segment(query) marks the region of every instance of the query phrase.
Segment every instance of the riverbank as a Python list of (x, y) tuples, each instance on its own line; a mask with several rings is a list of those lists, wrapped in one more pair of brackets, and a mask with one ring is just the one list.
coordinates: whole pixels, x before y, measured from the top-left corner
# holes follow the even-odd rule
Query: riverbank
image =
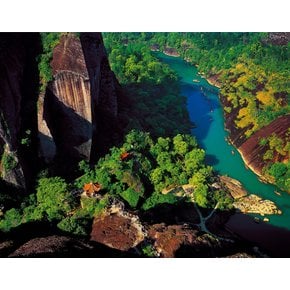
[[(176, 72), (180, 79), (181, 89), (180, 93), (187, 98), (187, 107), (191, 121), (195, 123), (196, 127), (192, 129), (192, 133), (197, 139), (201, 147), (205, 149), (207, 161), (219, 175), (226, 175), (240, 181), (246, 191), (250, 194), (254, 194), (266, 200), (273, 201), (283, 213), (281, 215), (277, 214), (273, 214), (269, 219), (269, 224), (279, 227), (283, 227), (290, 230), (290, 210), (289, 206), (290, 202), (290, 197), (287, 193), (280, 190), (272, 184), (262, 182), (255, 173), (251, 170), (246, 169), (246, 165), (238, 151), (228, 141), (228, 132), (224, 126), (224, 114), (218, 94), (218, 89), (210, 85), (204, 77), (202, 79), (195, 66), (191, 65), (180, 58), (167, 56), (158, 51), (155, 55), (165, 63), (166, 63)], [(199, 83), (193, 83), (193, 79), (199, 80)]]

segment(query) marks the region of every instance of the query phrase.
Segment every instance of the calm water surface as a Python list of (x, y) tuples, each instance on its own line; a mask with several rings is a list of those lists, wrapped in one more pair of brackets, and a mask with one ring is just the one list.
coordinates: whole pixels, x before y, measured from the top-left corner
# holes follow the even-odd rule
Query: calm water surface
[[(187, 97), (187, 105), (191, 121), (197, 126), (192, 130), (192, 134), (196, 136), (201, 146), (206, 150), (207, 156), (207, 163), (213, 166), (216, 171), (220, 174), (227, 175), (240, 181), (248, 192), (259, 195), (263, 198), (274, 201), (284, 214), (281, 215), (269, 215), (270, 224), (290, 229), (290, 195), (280, 190), (276, 187), (272, 185), (262, 183), (254, 173), (246, 168), (241, 156), (233, 146), (228, 144), (226, 140), (228, 133), (224, 128), (224, 120), (222, 108), (218, 96), (219, 92), (217, 88), (211, 85), (203, 78), (198, 73), (197, 68), (184, 61), (180, 58), (172, 57), (159, 53), (154, 54), (161, 60), (166, 63), (177, 73), (180, 78), (181, 84), (181, 94)], [(274, 191), (280, 191), (281, 196), (278, 196)]]

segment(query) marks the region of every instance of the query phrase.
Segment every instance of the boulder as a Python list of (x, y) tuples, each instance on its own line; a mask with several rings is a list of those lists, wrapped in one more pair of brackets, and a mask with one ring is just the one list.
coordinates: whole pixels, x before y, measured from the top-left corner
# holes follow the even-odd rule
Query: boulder
[(253, 194), (252, 193), (251, 195), (241, 198), (233, 203), (233, 206), (237, 209), (244, 213), (253, 213), (260, 214), (261, 216), (273, 214), (282, 214), (281, 210), (279, 210), (275, 203), (269, 200), (264, 200), (258, 196)]
[(182, 245), (192, 245), (197, 236), (198, 231), (185, 224), (181, 225), (171, 225), (167, 226), (163, 223), (159, 224), (155, 224), (149, 227), (148, 234), (149, 238), (151, 238), (154, 242), (154, 246), (157, 251), (161, 257), (167, 257), (165, 258), (174, 257), (176, 252)]
[(142, 225), (139, 220), (138, 216), (129, 213), (125, 211), (121, 208), (114, 206), (101, 215), (95, 218), (92, 227), (91, 236), (91, 240), (122, 251), (126, 251), (130, 249), (135, 247), (145, 239), (146, 233)]
[(234, 199), (238, 199), (247, 195), (248, 194), (246, 190), (244, 189), (242, 185), (239, 181), (227, 176), (221, 176), (219, 177), (221, 182), (229, 191), (231, 195)]

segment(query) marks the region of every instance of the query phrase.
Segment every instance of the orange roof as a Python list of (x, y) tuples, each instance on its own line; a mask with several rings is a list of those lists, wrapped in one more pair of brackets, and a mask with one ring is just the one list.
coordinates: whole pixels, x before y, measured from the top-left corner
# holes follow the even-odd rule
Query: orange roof
[(120, 157), (122, 161), (128, 158), (131, 154), (127, 152), (125, 152), (121, 154)]
[(84, 184), (83, 189), (86, 192), (90, 194), (92, 194), (101, 190), (101, 185), (97, 183), (89, 182), (91, 183)]

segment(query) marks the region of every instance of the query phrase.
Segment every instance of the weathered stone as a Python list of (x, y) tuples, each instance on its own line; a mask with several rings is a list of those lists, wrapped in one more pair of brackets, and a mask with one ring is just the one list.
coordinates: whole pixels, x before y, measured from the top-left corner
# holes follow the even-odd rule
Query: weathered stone
[(245, 196), (248, 194), (246, 190), (244, 189), (242, 185), (239, 181), (227, 176), (219, 176), (220, 180), (229, 191), (231, 195), (234, 199), (237, 199)]
[(150, 226), (148, 231), (148, 235), (151, 239), (155, 241), (154, 246), (157, 251), (161, 257), (167, 257), (167, 258), (175, 256), (175, 252), (183, 245), (192, 245), (197, 236), (198, 231), (193, 229), (187, 225), (171, 225), (167, 226), (163, 224), (157, 224)]
[[(262, 171), (264, 167), (267, 163), (263, 158), (263, 156), (267, 149), (266, 146), (260, 145), (260, 141), (262, 138), (266, 138), (273, 134), (282, 139), (282, 140), (286, 140), (287, 133), (289, 129), (290, 119), (290, 115), (285, 115), (287, 116), (282, 116), (278, 118), (272, 122), (255, 133), (248, 139), (238, 148), (245, 162), (249, 168), (259, 175), (263, 175)], [(285, 162), (290, 158), (287, 155), (283, 156), (277, 153), (275, 153), (274, 159), (280, 162)]]
[(97, 243), (91, 242), (78, 238), (69, 237), (65, 236), (53, 235), (43, 237), (37, 237), (30, 240), (25, 243), (12, 252), (8, 257), (128, 257), (133, 257), (133, 254), (129, 254), (125, 252), (118, 251)]
[(116, 120), (118, 108), (117, 93), (117, 89), (118, 83), (113, 73), (110, 69), (101, 34), (99, 33), (81, 33), (80, 39), (74, 34), (70, 33), (61, 36), (59, 44), (54, 49), (51, 64), (53, 75), (53, 80), (48, 84), (45, 95), (40, 96), (38, 118), (38, 123), (40, 139), (40, 154), (46, 161), (50, 161), (56, 154), (59, 156), (66, 156), (63, 162), (75, 163), (81, 159), (92, 160), (104, 149), (108, 146), (112, 137), (112, 127), (109, 128)]
[(256, 213), (262, 215), (277, 214), (281, 214), (281, 212), (277, 207), (274, 202), (273, 202), (269, 200), (264, 200), (256, 195), (252, 194), (251, 195), (244, 197), (241, 198), (233, 203), (233, 206), (237, 209), (244, 213)]
[(137, 246), (141, 242), (145, 239), (146, 233), (142, 225), (139, 220), (138, 216), (133, 215), (126, 212), (116, 206), (114, 206), (111, 211), (110, 209), (105, 213), (95, 218), (93, 223), (91, 235), (91, 240), (122, 251), (126, 251)]

